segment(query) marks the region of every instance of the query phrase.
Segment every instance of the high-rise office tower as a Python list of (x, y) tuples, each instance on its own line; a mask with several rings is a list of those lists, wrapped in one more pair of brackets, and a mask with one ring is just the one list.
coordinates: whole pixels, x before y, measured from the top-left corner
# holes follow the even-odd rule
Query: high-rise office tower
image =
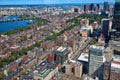
[(94, 11), (94, 4), (92, 3), (91, 2), (89, 10), (92, 11)]
[(120, 0), (116, 0), (115, 4), (114, 13), (113, 19), (112, 30), (110, 32), (110, 38), (111, 40), (120, 41)]
[(114, 11), (113, 22), (112, 28), (118, 30), (116, 31), (120, 31), (120, 0), (116, 0), (115, 5)]
[(105, 1), (104, 4), (104, 11), (108, 11), (109, 9), (109, 5), (107, 1)]
[(98, 10), (100, 10), (100, 5), (98, 3), (97, 6)]
[(108, 80), (110, 76), (110, 70), (112, 59), (113, 52), (112, 48), (109, 47), (105, 48), (102, 46), (92, 46), (94, 45), (90, 46), (89, 51), (89, 60), (88, 58), (89, 64), (89, 75), (91, 75), (95, 76), (99, 78), (99, 80)]
[(105, 42), (108, 43), (109, 39), (108, 35), (109, 33), (109, 26), (110, 20), (108, 19), (102, 19), (102, 32), (105, 38)]
[(105, 61), (104, 48), (105, 47), (99, 46), (92, 46), (94, 45), (90, 46), (89, 51), (89, 75), (93, 75), (98, 77), (99, 79), (100, 80), (104, 80), (104, 71), (105, 63), (104, 65)]
[(84, 11), (87, 12), (89, 11), (89, 5), (85, 4), (87, 5), (84, 5)]

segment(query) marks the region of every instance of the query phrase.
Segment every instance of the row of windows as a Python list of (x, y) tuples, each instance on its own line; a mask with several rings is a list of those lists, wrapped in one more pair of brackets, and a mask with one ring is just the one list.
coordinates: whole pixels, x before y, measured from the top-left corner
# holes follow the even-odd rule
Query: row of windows
[(112, 73), (113, 72), (120, 73), (120, 69), (116, 68), (111, 68)]

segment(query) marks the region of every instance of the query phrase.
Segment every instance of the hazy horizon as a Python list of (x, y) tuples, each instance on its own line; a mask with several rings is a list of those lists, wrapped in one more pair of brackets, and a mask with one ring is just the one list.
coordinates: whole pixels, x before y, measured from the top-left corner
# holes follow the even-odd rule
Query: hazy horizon
[[(29, 5), (42, 4), (79, 4), (92, 3), (103, 3), (104, 1), (108, 1), (106, 0), (0, 0), (0, 5)], [(114, 0), (108, 0), (109, 3), (113, 3), (116, 1)]]

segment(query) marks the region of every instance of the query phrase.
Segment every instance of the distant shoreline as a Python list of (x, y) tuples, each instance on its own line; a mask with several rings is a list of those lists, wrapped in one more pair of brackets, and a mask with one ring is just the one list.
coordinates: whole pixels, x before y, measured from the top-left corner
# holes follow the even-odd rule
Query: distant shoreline
[[(78, 3), (74, 4), (70, 3), (71, 4), (67, 3), (69, 4), (16, 4), (18, 5), (12, 4), (14, 5), (10, 4), (4, 5), (0, 5), (0, 7), (15, 7), (28, 6), (44, 6), (42, 7), (47, 6), (78, 6), (86, 4), (92, 4), (90, 3)], [(96, 4), (101, 4), (102, 5), (104, 3), (93, 3)], [(108, 3), (111, 4), (115, 4), (113, 3)]]

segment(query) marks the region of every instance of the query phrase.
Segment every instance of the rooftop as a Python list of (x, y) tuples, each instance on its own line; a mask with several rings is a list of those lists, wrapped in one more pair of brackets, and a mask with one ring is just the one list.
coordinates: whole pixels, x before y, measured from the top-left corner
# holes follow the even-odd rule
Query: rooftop
[(109, 44), (112, 46), (115, 46), (120, 47), (120, 42), (118, 41), (113, 41), (111, 40)]
[(98, 46), (92, 45), (88, 48), (91, 49), (101, 50), (104, 51), (104, 47), (102, 46)]
[(88, 62), (88, 54), (87, 53), (83, 53), (79, 56), (78, 60)]
[(103, 19), (101, 20), (103, 21), (108, 21), (110, 19), (105, 18)]
[(59, 47), (55, 52), (55, 54), (60, 55), (58, 56), (62, 56), (65, 55), (69, 53), (68, 49), (64, 47)]
[(32, 61), (36, 59), (37, 58), (31, 58), (26, 62), (25, 63), (26, 65), (30, 64)]
[(15, 47), (11, 47), (11, 49), (15, 49), (21, 47), (19, 46), (13, 46)]
[(98, 80), (98, 78), (96, 77), (88, 76), (83, 79), (85, 80)]
[(111, 67), (118, 68), (120, 69), (120, 62), (112, 62)]
[(39, 73), (38, 76), (43, 77), (47, 76), (49, 74), (50, 70), (51, 69), (45, 69)]
[(120, 62), (120, 56), (116, 55), (113, 56), (113, 61)]
[(59, 63), (58, 62), (48, 63), (46, 60), (36, 66), (39, 67), (34, 71), (39, 73), (35, 76), (41, 76), (39, 77), (45, 78), (51, 71), (52, 70), (56, 68), (56, 67)]
[(47, 44), (48, 44), (52, 41), (49, 40), (44, 42), (46, 43)]
[(61, 46), (61, 47), (58, 48), (57, 51), (62, 52), (66, 50), (66, 48)]

